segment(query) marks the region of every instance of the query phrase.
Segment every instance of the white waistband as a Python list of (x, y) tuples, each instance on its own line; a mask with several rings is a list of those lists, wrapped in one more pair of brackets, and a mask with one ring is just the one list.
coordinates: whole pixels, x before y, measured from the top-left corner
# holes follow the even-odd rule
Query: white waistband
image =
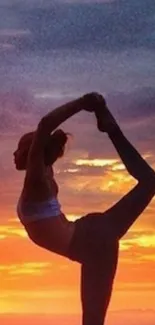
[(46, 201), (40, 202), (32, 202), (34, 203), (28, 202), (23, 202), (20, 198), (17, 205), (17, 213), (20, 220), (23, 224), (27, 224), (34, 221), (44, 219), (44, 218), (55, 217), (61, 214), (61, 206), (57, 199), (58, 198), (53, 198)]

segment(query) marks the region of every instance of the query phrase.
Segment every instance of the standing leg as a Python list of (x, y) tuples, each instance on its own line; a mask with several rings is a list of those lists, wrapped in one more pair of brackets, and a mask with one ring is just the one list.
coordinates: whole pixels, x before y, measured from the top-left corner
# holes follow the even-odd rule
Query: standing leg
[(102, 251), (94, 256), (93, 259), (88, 262), (82, 264), (81, 271), (81, 295), (83, 315), (83, 320), (82, 325), (104, 325), (107, 310), (110, 300), (112, 292), (113, 283), (117, 265), (118, 253), (118, 242), (115, 242), (115, 244), (110, 244), (106, 252)]

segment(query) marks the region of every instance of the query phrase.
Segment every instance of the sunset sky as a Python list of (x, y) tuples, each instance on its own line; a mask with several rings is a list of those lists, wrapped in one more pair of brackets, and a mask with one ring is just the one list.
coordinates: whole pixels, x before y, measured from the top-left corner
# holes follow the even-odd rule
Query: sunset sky
[[(80, 270), (79, 265), (35, 246), (28, 238), (16, 215), (16, 205), (22, 186), (24, 174), (15, 170), (12, 156), (20, 136), (24, 133), (35, 129), (41, 117), (57, 106), (91, 91), (101, 92), (105, 97), (110, 108), (126, 135), (152, 167), (155, 169), (155, 67), (154, 59), (155, 41), (154, 25), (155, 21), (155, 0), (88, 0), (84, 1), (76, 0), (0, 0), (0, 181), (0, 321), (3, 325), (28, 324), (29, 320), (37, 325), (54, 323), (59, 325), (71, 323), (75, 325), (79, 325), (81, 311), (79, 290)], [(64, 158), (55, 164), (55, 176), (60, 188), (59, 197), (63, 211), (69, 220), (74, 220), (89, 212), (105, 210), (117, 201), (135, 185), (135, 180), (127, 173), (107, 136), (98, 132), (94, 115), (83, 111), (66, 122), (61, 127), (66, 131), (72, 132), (73, 136), (70, 140)], [(107, 325), (138, 325), (153, 325), (155, 317), (155, 198), (121, 242), (120, 259), (107, 320)]]

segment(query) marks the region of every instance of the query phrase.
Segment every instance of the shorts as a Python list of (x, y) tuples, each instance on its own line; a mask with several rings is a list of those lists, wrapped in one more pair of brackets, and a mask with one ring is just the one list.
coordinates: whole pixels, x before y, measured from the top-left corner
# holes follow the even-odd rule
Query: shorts
[(95, 261), (93, 262), (101, 261), (101, 259), (106, 262), (110, 259), (117, 260), (118, 255), (119, 243), (118, 239), (114, 236), (113, 236), (110, 228), (107, 221), (106, 214), (100, 213), (91, 213), (75, 221), (75, 231), (72, 239), (70, 245), (67, 257), (73, 261), (81, 263), (85, 263)]

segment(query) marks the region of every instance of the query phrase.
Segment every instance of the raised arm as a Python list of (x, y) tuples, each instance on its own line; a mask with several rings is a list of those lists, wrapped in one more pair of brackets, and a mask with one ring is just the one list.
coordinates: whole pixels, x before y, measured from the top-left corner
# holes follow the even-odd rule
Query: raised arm
[(27, 164), (27, 169), (25, 181), (25, 186), (32, 186), (32, 183), (40, 182), (45, 180), (46, 178), (45, 154), (44, 150), (50, 135), (52, 131), (54, 131), (59, 125), (70, 117), (79, 112), (83, 109), (89, 111), (93, 111), (93, 107), (95, 107), (97, 99), (96, 98), (97, 93), (90, 93), (80, 98), (70, 102), (55, 109), (43, 117), (39, 123), (36, 131), (34, 134), (33, 140), (28, 154), (27, 161), (26, 166)]
[(49, 134), (55, 129), (62, 123), (75, 114), (79, 112), (84, 109), (85, 110), (90, 112), (93, 111), (97, 101), (97, 93), (91, 93), (83, 96), (75, 100), (69, 102), (55, 109), (46, 115), (41, 119), (40, 124), (43, 128), (46, 134)]
[(55, 129), (62, 123), (70, 117), (79, 112), (84, 108), (84, 104), (85, 104), (83, 99), (81, 96), (81, 98), (74, 100), (57, 108), (56, 108), (46, 115), (41, 119), (40, 123), (43, 127), (46, 133), (49, 134)]

